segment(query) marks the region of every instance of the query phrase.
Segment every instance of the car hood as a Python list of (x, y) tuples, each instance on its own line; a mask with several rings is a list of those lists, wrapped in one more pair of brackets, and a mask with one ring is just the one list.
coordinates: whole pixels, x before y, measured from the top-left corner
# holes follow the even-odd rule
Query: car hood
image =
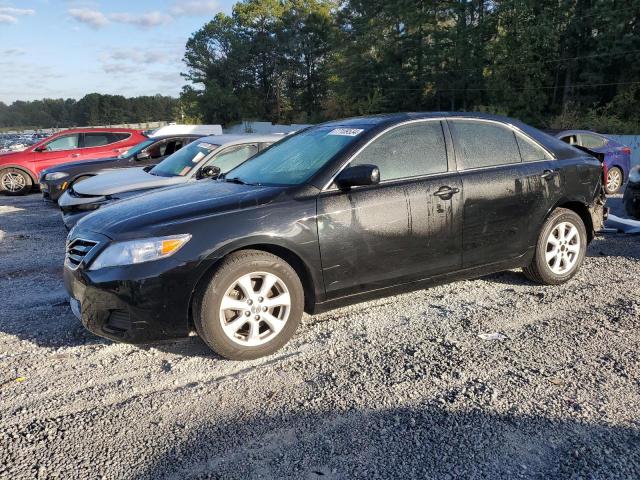
[(73, 188), (75, 192), (82, 195), (97, 196), (111, 195), (132, 190), (140, 190), (174, 185), (186, 182), (187, 178), (178, 176), (172, 177), (164, 177), (150, 174), (143, 168), (125, 168), (103, 173), (95, 176), (77, 184)]
[(1, 153), (0, 154), (0, 161), (3, 163), (9, 163), (13, 161), (20, 160), (25, 154), (30, 153), (23, 150), (19, 150), (21, 151), (12, 151)]
[(124, 199), (110, 204), (83, 218), (75, 229), (97, 232), (112, 238), (121, 237), (135, 237), (137, 232), (143, 231), (147, 233), (171, 224), (230, 211), (253, 207), (273, 201), (285, 191), (286, 187), (274, 187), (243, 185), (229, 182), (217, 182), (213, 180), (204, 180), (174, 187), (147, 192), (129, 199)]
[(91, 168), (92, 166), (111, 163), (118, 160), (118, 157), (110, 157), (108, 158), (92, 159), (81, 161), (74, 162), (67, 164), (63, 164), (59, 166), (52, 167), (42, 171), (41, 174), (45, 174), (50, 173), (63, 171), (64, 172), (79, 170), (83, 170), (88, 167)]

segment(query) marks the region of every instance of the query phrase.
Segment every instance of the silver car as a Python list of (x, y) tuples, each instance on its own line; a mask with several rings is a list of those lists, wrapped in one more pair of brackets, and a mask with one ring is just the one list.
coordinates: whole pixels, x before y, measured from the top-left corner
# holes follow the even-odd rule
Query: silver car
[(227, 172), (278, 140), (282, 139), (283, 135), (269, 135), (217, 135), (200, 138), (165, 159), (155, 166), (139, 168), (131, 168), (102, 173), (74, 185), (59, 198), (58, 204), (62, 211), (65, 225), (70, 230), (80, 218), (111, 202), (143, 193), (152, 189), (167, 187), (213, 177)]

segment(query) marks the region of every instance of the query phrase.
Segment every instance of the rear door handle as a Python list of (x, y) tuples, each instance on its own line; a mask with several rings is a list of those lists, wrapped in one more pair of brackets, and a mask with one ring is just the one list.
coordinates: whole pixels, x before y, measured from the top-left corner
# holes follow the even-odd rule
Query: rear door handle
[(434, 195), (439, 197), (443, 199), (447, 199), (451, 198), (454, 194), (459, 193), (459, 188), (446, 186), (443, 186), (435, 192), (434, 191)]
[(543, 173), (539, 176), (543, 179), (548, 180), (556, 176), (559, 173), (556, 171), (547, 169), (543, 171)]
[(81, 155), (78, 153), (73, 153), (75, 154), (71, 154), (71, 157), (78, 157)]

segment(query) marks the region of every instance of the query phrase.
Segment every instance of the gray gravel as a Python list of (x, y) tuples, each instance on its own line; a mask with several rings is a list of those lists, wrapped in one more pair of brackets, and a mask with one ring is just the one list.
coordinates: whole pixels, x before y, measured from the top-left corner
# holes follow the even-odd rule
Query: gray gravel
[[(576, 278), (564, 286), (544, 287), (531, 284), (514, 271), (371, 302), (304, 319), (293, 342), (272, 357), (249, 362), (232, 362), (213, 356), (196, 336), (182, 342), (143, 347), (116, 344), (87, 333), (69, 310), (61, 279), (65, 233), (57, 211), (43, 204), (38, 195), (21, 198), (0, 197), (0, 478), (300, 478), (304, 479), (397, 478), (640, 478), (640, 236), (609, 234), (597, 238), (590, 247), (585, 264)], [(506, 336), (504, 340), (481, 340), (479, 334), (498, 332)]]

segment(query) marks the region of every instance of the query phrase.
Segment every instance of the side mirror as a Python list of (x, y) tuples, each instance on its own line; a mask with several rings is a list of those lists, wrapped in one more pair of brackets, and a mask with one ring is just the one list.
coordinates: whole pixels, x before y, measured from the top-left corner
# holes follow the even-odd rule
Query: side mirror
[(380, 172), (377, 166), (368, 164), (350, 166), (344, 170), (336, 177), (335, 182), (338, 187), (342, 189), (357, 186), (377, 185), (380, 181)]
[(46, 145), (42, 145), (37, 147), (33, 150), (36, 152), (42, 152), (46, 151)]
[(139, 161), (149, 159), (151, 156), (149, 152), (139, 152), (135, 157), (136, 160)]
[(200, 177), (203, 178), (211, 178), (215, 179), (216, 178), (220, 175), (221, 171), (219, 167), (215, 166), (204, 166), (200, 171)]

